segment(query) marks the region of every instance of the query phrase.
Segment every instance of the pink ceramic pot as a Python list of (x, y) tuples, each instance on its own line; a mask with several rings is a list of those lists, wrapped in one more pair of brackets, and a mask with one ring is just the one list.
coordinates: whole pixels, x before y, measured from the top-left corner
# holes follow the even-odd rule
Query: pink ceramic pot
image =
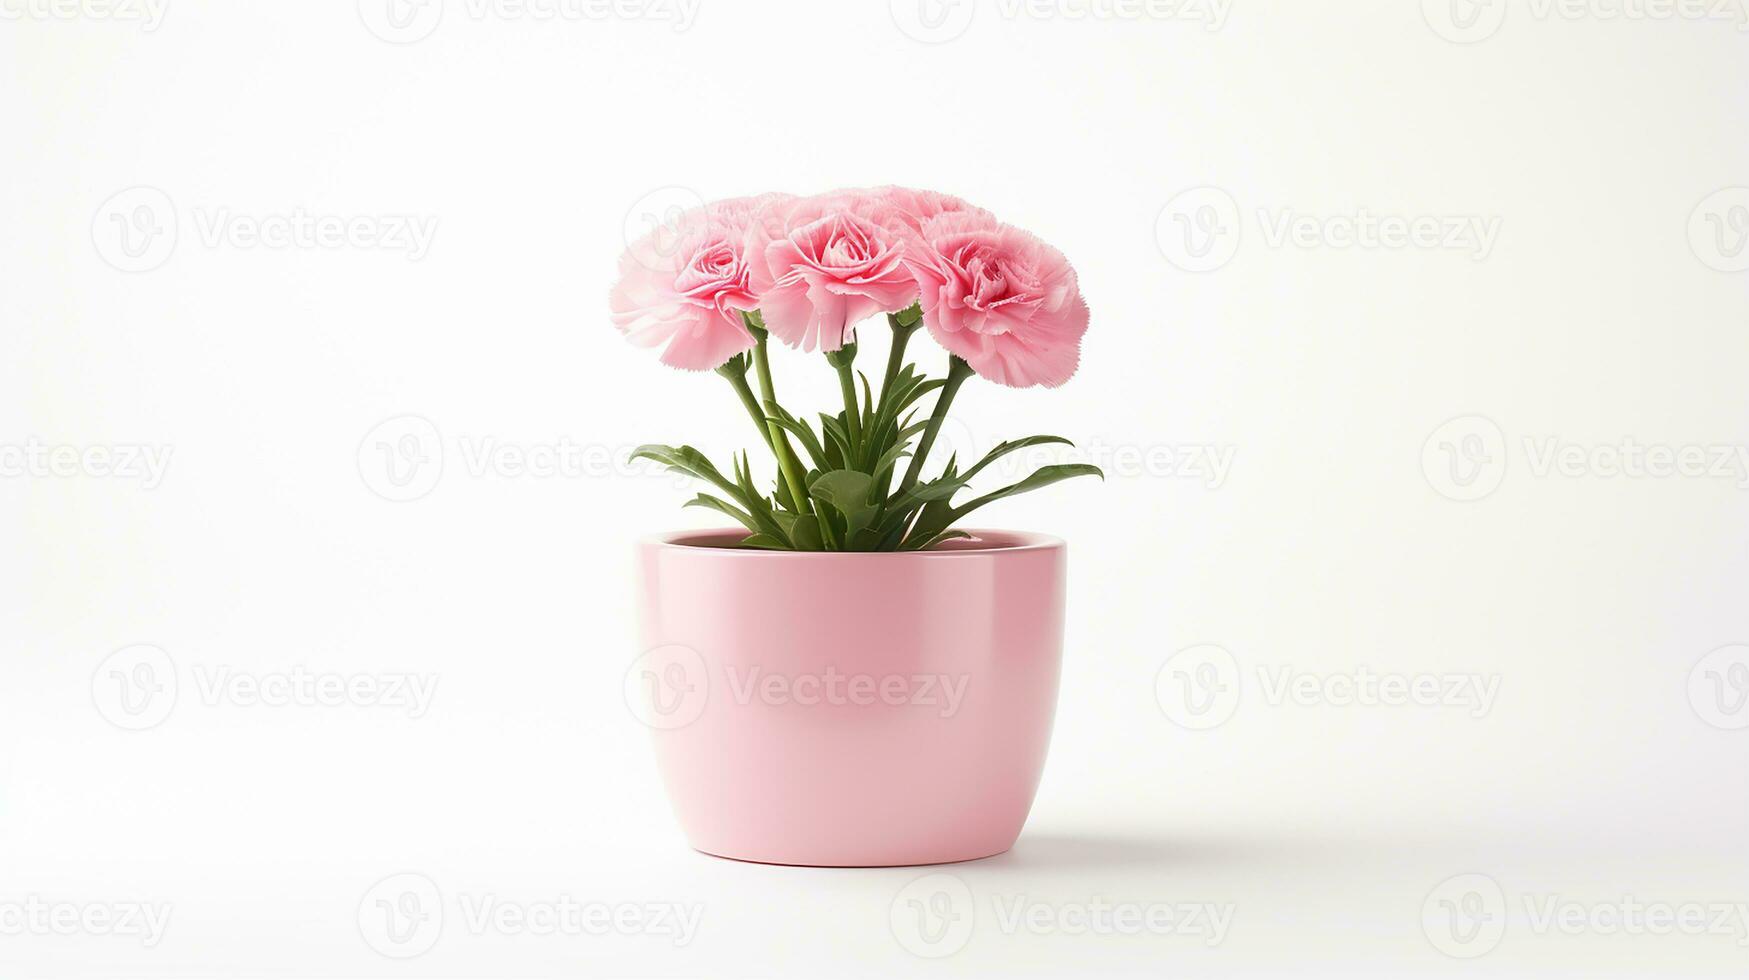
[(800, 553), (729, 549), (744, 531), (675, 533), (647, 540), (639, 548), (644, 655), (627, 675), (628, 697), (653, 730), (657, 757), (675, 812), (692, 846), (709, 854), (757, 862), (825, 866), (891, 866), (963, 861), (1006, 852), (1021, 832), (1040, 778), (1052, 727), (1061, 658), (1066, 545), (1043, 535), (988, 530), (924, 553)]

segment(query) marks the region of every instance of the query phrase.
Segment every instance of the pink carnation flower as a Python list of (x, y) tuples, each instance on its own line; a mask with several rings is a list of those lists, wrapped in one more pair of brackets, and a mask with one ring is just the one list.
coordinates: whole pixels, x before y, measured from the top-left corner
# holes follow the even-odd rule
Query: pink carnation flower
[(914, 235), (920, 235), (924, 224), (937, 216), (947, 213), (968, 213), (994, 224), (996, 220), (992, 214), (957, 197), (939, 192), (888, 185), (867, 192), (883, 201)]
[(880, 312), (895, 312), (909, 306), (916, 298), (918, 287), (902, 261), (906, 236), (902, 220), (879, 196), (859, 191), (842, 191), (804, 199), (777, 201), (762, 208), (748, 227), (746, 250), (752, 285), (766, 327), (783, 342), (807, 350), (837, 350), (850, 338), (850, 328), (859, 321)]
[(1011, 387), (1058, 386), (1072, 376), (1078, 364), (1080, 341), (1088, 326), (1089, 312), (1079, 290), (1076, 274), (1062, 254), (1026, 231), (1000, 224), (981, 211), (946, 212), (924, 222), (919, 236), (926, 247), (906, 254), (906, 264), (918, 282), (925, 324), (936, 341), (964, 360), (982, 377)]
[(712, 370), (756, 344), (742, 322), (740, 312), (758, 308), (743, 251), (746, 228), (755, 210), (775, 196), (720, 201), (682, 215), (674, 227), (658, 228), (631, 245), (620, 261), (620, 278), (609, 295), (613, 324), (635, 345), (652, 347), (666, 344), (660, 359), (664, 364), (689, 370)]

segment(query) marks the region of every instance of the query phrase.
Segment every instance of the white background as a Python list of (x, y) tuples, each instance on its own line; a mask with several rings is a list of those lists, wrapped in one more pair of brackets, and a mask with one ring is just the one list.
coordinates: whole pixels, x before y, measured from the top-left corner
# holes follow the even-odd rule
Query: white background
[[(1620, 903), (1749, 903), (1749, 716), (1742, 673), (1749, 634), (1745, 508), (1749, 357), (1749, 38), (1736, 5), (1711, 18), (1687, 8), (1367, 2), (1082, 7), (703, 1), (683, 26), (668, 6), (569, 19), (451, 0), (393, 29), (385, 1), (265, 4), (171, 0), (162, 8), (0, 3), (0, 438), (10, 464), (0, 495), (0, 974), (53, 977), (1246, 975), (1743, 976), (1749, 927), (1664, 936), (1608, 926)], [(957, 192), (1056, 243), (1075, 263), (1094, 315), (1079, 376), (1055, 392), (968, 385), (954, 410), (961, 445), (1044, 431), (1073, 437), (1112, 472), (991, 507), (988, 523), (1058, 533), (1072, 544), (1064, 682), (1051, 758), (1027, 832), (1009, 855), (951, 868), (973, 912), (963, 946), (908, 948), (888, 912), (920, 870), (790, 870), (709, 859), (685, 848), (621, 689), (633, 639), (631, 542), (642, 533), (711, 523), (673, 478), (614, 466), (538, 477), (473, 460), (482, 445), (623, 452), (642, 441), (691, 442), (723, 459), (752, 435), (726, 384), (662, 368), (608, 325), (605, 298), (625, 236), (688, 200), (892, 182)], [(702, 911), (697, 934), (513, 935), (470, 929), (462, 902), (678, 904)], [(431, 675), (438, 686), (425, 713), (375, 704), (265, 706), (203, 688), (219, 672), (255, 681), (295, 671), (346, 676)], [(997, 912), (1021, 896), (1061, 917), (1096, 902), (1232, 907), (1224, 937), (1005, 928)], [(441, 892), (442, 934), (417, 958), (389, 959), (359, 919), (374, 884), (398, 872), (424, 875)], [(384, 227), (386, 215), (436, 225), (427, 247), (253, 242), (246, 231), (300, 214)], [(172, 908), (162, 941), (18, 925), (30, 900), (92, 909), (144, 901)], [(1342, 686), (1361, 672), (1497, 684), (1491, 705), (1343, 703)], [(118, 728), (114, 651), (155, 645), (163, 721), (141, 732)], [(170, 452), (161, 480), (20, 464), (30, 445)], [(1488, 247), (1351, 243), (1343, 230), (1362, 215), (1496, 229)], [(1627, 444), (1725, 457), (1722, 472), (1618, 474), (1610, 464)], [(1222, 683), (1208, 712), (1186, 713), (1179, 650), (1206, 644)], [(818, 358), (780, 352), (785, 400), (824, 406), (834, 389)], [(441, 467), (397, 488), (375, 447), (403, 439)], [(1455, 945), (1438, 909), (1449, 897), (1503, 930)], [(1230, 453), (1223, 479), (1159, 464)], [(1586, 918), (1571, 931), (1537, 922), (1551, 899)], [(1271, 696), (1285, 668), (1329, 694)], [(1309, 238), (1278, 237), (1282, 220), (1311, 219)]]

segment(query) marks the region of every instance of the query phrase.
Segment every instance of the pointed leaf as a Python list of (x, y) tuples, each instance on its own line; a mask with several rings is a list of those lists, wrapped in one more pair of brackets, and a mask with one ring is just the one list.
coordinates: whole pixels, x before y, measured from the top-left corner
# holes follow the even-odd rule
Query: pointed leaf
[(1038, 489), (1060, 481), (1081, 476), (1096, 476), (1103, 480), (1103, 472), (1097, 465), (1083, 463), (1057, 464), (1043, 467), (1016, 483), (979, 497), (952, 511), (952, 520), (956, 521), (977, 508), (993, 501)]

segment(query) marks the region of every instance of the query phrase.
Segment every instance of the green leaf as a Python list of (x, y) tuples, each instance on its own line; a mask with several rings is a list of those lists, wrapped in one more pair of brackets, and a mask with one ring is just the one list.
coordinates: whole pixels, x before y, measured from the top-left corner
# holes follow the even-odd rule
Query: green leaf
[(871, 468), (872, 476), (879, 482), (888, 472), (894, 468), (899, 460), (910, 455), (907, 440), (892, 445)]
[(834, 416), (821, 413), (822, 430), (829, 436), (829, 444), (826, 456), (834, 465), (821, 467), (822, 472), (842, 468), (853, 459), (849, 438), (841, 416)]
[(1038, 489), (1065, 480), (1081, 476), (1096, 476), (1103, 480), (1103, 472), (1097, 465), (1083, 463), (1057, 464), (1043, 467), (1016, 483), (976, 498), (952, 510), (951, 521), (957, 521), (972, 511), (990, 502)]
[(739, 497), (740, 489), (724, 477), (703, 453), (689, 446), (673, 447), (657, 444), (647, 444), (637, 447), (631, 454), (630, 459), (648, 459), (699, 479), (703, 479), (716, 485), (731, 496)]
[(970, 539), (975, 537), (968, 532), (956, 529), (941, 531), (925, 539), (920, 539), (921, 543), (913, 544), (908, 541), (904, 546), (904, 550), (926, 550), (944, 541), (958, 539)]
[(756, 533), (762, 530), (757, 521), (749, 514), (721, 499), (701, 492), (698, 496), (683, 505), (689, 507), (695, 506), (713, 509), (730, 516), (749, 530)]
[(823, 551), (825, 547), (818, 521), (819, 515), (798, 515), (793, 525), (791, 536), (795, 550), (810, 551)]
[(780, 408), (778, 411), (783, 412), (782, 416), (768, 416), (768, 420), (797, 436), (814, 467), (824, 470), (830, 467), (820, 440), (810, 427), (790, 416)]
[(831, 508), (843, 517), (844, 533), (841, 539), (846, 542), (871, 524), (877, 514), (877, 507), (870, 499), (874, 479), (869, 474), (847, 469), (840, 469), (821, 474), (811, 485), (810, 494), (815, 500)]
[(771, 550), (795, 550), (787, 543), (776, 539), (764, 534), (753, 534), (741, 540), (740, 545), (744, 547)]
[(968, 481), (984, 468), (1004, 456), (1017, 450), (1039, 445), (1055, 444), (1074, 445), (1071, 441), (1060, 436), (1044, 435), (1037, 435), (1015, 440), (1005, 441), (995, 447), (981, 460), (964, 473), (964, 479)]

